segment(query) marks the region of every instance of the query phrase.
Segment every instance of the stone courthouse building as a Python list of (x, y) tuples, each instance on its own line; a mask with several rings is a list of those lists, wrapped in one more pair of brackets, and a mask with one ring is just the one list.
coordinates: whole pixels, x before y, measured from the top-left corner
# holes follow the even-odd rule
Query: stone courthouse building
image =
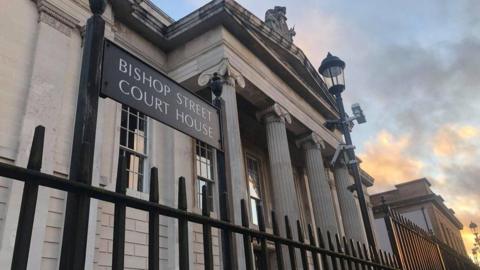
[[(106, 38), (167, 75), (188, 89), (211, 100), (208, 83), (215, 71), (225, 79), (222, 96), (225, 101), (227, 182), (233, 221), (241, 225), (240, 199), (249, 201), (251, 227), (258, 224), (257, 204), (262, 204), (266, 211), (275, 210), (279, 217), (287, 215), (293, 220), (300, 220), (302, 225), (310, 224), (364, 242), (366, 238), (356, 195), (348, 190), (354, 181), (341, 157), (332, 167), (330, 162), (337, 147), (343, 141), (340, 131), (327, 129), (324, 125), (328, 119), (338, 119), (339, 114), (332, 96), (313, 65), (293, 42), (294, 30), (287, 27), (285, 8), (277, 7), (267, 11), (263, 21), (234, 1), (214, 0), (176, 22), (148, 0), (110, 0), (103, 16), (106, 21)], [(86, 19), (91, 15), (87, 0), (1, 0), (0, 10), (0, 161), (26, 167), (34, 129), (39, 124), (46, 128), (45, 145), (42, 172), (68, 178), (82, 56), (82, 40)], [(95, 147), (93, 185), (115, 191), (119, 155), (127, 156), (128, 195), (148, 199), (150, 168), (154, 166), (159, 169), (160, 204), (177, 207), (178, 177), (186, 177), (189, 211), (201, 213), (200, 190), (205, 185), (210, 187), (213, 204), (212, 216), (218, 217), (219, 203), (215, 149), (144, 115), (132, 108), (107, 98), (100, 99)], [(40, 187), (29, 260), (29, 269), (58, 269), (66, 199), (66, 192)], [(86, 269), (110, 269), (112, 252), (113, 204), (91, 200), (86, 262)], [(0, 263), (2, 270), (10, 267), (23, 187), (21, 182), (0, 179)], [(148, 213), (127, 208), (125, 261), (126, 269), (147, 269)], [(177, 221), (160, 216), (161, 269), (176, 269), (182, 258), (178, 258)], [(190, 264), (193, 269), (203, 269), (202, 229), (200, 225), (190, 224)], [(218, 231), (214, 231), (215, 266), (221, 267), (221, 251)], [(235, 241), (239, 269), (243, 269), (243, 249), (239, 236)], [(374, 180), (364, 172), (364, 185), (371, 186)], [(266, 215), (267, 230), (271, 231), (271, 218)], [(275, 255), (272, 248), (272, 265)]]

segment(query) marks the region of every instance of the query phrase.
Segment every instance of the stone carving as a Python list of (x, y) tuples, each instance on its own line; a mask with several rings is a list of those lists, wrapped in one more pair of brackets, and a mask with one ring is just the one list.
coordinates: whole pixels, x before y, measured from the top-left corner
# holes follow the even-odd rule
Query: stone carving
[(272, 121), (280, 121), (285, 122), (291, 124), (292, 122), (291, 116), (289, 112), (283, 107), (279, 104), (275, 103), (271, 106), (270, 106), (263, 110), (256, 113), (256, 116), (259, 121), (263, 120), (267, 122)]
[(39, 12), (39, 21), (47, 24), (53, 28), (59, 31), (67, 36), (70, 36), (73, 29), (78, 26), (80, 22), (75, 18), (71, 16), (62, 10), (47, 1), (41, 0), (37, 0), (37, 8)]
[(313, 132), (310, 133), (296, 140), (297, 147), (302, 147), (305, 149), (313, 148), (324, 149), (325, 147), (324, 141), (322, 139), (319, 135)]
[(244, 88), (245, 86), (245, 81), (242, 75), (236, 70), (232, 66), (227, 58), (223, 58), (219, 63), (212, 67), (201, 73), (198, 79), (198, 85), (203, 86), (207, 85), (212, 77), (216, 73), (223, 78), (228, 85), (235, 87), (237, 83), (239, 87)]
[(287, 21), (286, 14), (286, 7), (275, 6), (274, 9), (270, 9), (266, 11), (265, 17), (265, 21), (266, 25), (277, 32), (285, 38), (290, 41), (293, 41), (293, 38), (296, 34), (294, 27), (289, 29), (287, 24), (286, 21)]

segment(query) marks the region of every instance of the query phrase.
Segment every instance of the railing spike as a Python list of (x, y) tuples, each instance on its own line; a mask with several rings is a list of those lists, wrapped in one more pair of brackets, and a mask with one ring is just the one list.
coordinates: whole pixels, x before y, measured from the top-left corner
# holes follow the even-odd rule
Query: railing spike
[[(159, 244), (159, 214), (153, 211), (149, 211), (149, 247), (148, 260), (149, 270), (159, 270), (159, 251), (160, 253)], [(158, 204), (159, 202), (159, 193), (158, 174), (158, 170), (156, 167), (152, 167), (150, 175), (150, 196), (149, 201)]]
[[(179, 270), (189, 270), (189, 248), (188, 223), (187, 219), (182, 217), (178, 219), (178, 224), (179, 230), (178, 228), (179, 250), (179, 258), (181, 258), (179, 261)], [(186, 212), (188, 206), (187, 202), (186, 187), (186, 182), (184, 177), (180, 177), (178, 187), (178, 209)]]
[[(249, 270), (254, 270), (253, 253), (251, 239), (251, 238), (248, 234), (244, 234), (243, 236), (244, 242), (244, 249), (245, 255), (246, 269)], [(245, 199), (241, 199), (241, 212), (242, 226), (249, 229), (249, 225), (250, 221), (246, 203)]]
[[(33, 226), (38, 194), (38, 184), (26, 181), (23, 188), (22, 198), (15, 240), (12, 262), (12, 269), (26, 269), (28, 260), (31, 240)], [(42, 162), (45, 134), (45, 128), (42, 126), (37, 126), (35, 129), (27, 167), (27, 168), (33, 170), (40, 171), (42, 166)]]
[[(309, 268), (307, 254), (305, 249), (303, 248), (300, 249), (302, 262), (303, 269), (304, 269), (308, 270)], [(305, 240), (301, 224), (299, 220), (297, 220), (296, 225), (297, 225), (297, 229), (298, 237), (300, 243), (305, 243)]]
[[(316, 239), (312, 228), (311, 224), (308, 224), (307, 229), (308, 227), (308, 232), (310, 245), (314, 247), (318, 247)], [(314, 251), (311, 251), (312, 259), (314, 267), (315, 270), (320, 270), (320, 265), (318, 257), (318, 252)]]
[[(212, 237), (211, 226), (208, 224), (203, 224), (203, 237), (204, 259), (204, 265), (206, 270), (213, 270), (214, 266), (213, 265), (213, 258)], [(210, 217), (210, 200), (208, 196), (209, 191), (206, 184), (202, 188), (202, 215), (206, 217)]]
[[(291, 267), (292, 269), (296, 269), (297, 267), (295, 252), (294, 246), (288, 245), (288, 249), (289, 253)], [(285, 215), (284, 220), (285, 218), (285, 223), (286, 235), (288, 239), (293, 240), (293, 237), (290, 225), (289, 219), (287, 215)]]
[[(277, 264), (277, 267), (279, 270), (283, 270), (284, 269), (284, 265), (283, 256), (282, 247), (280, 243), (275, 241), (275, 248)], [(272, 209), (271, 213), (272, 223), (272, 230), (274, 235), (276, 236), (280, 236), (280, 231), (278, 225), (278, 224), (275, 213)]]

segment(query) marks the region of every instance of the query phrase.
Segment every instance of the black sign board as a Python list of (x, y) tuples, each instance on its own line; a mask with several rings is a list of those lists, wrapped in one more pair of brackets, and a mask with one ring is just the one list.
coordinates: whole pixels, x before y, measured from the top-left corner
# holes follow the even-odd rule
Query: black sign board
[(175, 129), (220, 149), (220, 135), (219, 112), (217, 108), (183, 87), (162, 73), (106, 39), (104, 50), (102, 73), (102, 81), (101, 94), (131, 107)]

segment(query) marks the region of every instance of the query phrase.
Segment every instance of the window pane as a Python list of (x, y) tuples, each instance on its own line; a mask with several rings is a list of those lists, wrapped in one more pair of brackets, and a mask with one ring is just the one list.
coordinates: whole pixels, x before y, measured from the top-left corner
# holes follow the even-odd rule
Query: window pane
[(251, 198), (251, 208), (252, 222), (253, 224), (258, 225), (258, 221), (257, 204), (257, 200)]
[(146, 152), (146, 117), (137, 111), (125, 105), (122, 105), (121, 123), (120, 132), (120, 146), (125, 147), (120, 149), (120, 155), (125, 155), (126, 161), (126, 169), (128, 173), (128, 187), (136, 190), (143, 191), (144, 189), (143, 181), (144, 173), (144, 164)]

